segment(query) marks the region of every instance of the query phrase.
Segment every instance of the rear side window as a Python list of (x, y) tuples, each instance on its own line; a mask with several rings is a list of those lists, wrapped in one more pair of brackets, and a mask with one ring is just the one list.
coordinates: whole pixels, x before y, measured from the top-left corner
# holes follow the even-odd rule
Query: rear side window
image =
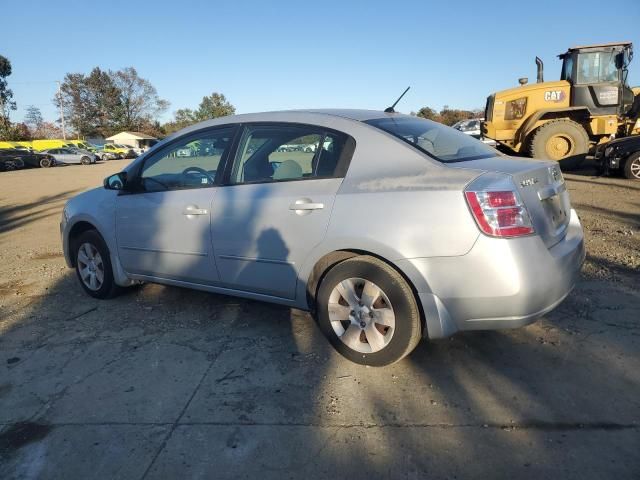
[(325, 130), (320, 127), (301, 125), (283, 124), (281, 125), (250, 125), (246, 127), (239, 145), (231, 176), (231, 182), (236, 184), (285, 181), (343, 176), (355, 144), (351, 138), (344, 134)]
[(492, 157), (498, 155), (497, 151), (470, 136), (450, 127), (429, 120), (413, 117), (386, 117), (364, 121), (366, 123), (382, 130), (404, 141), (433, 158), (443, 163), (458, 162)]

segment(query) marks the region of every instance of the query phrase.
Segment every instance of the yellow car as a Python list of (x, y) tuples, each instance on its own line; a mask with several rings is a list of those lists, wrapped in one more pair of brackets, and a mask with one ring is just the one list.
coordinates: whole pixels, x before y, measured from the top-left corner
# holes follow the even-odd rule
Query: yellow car
[(54, 148), (65, 148), (70, 146), (72, 147), (76, 146), (71, 143), (73, 141), (58, 139), (43, 139), (39, 140), (33, 140), (31, 143), (33, 149), (40, 151), (46, 150)]
[(113, 154), (117, 155), (121, 158), (134, 158), (136, 155), (134, 151), (129, 147), (124, 145), (116, 144), (104, 144), (98, 153), (104, 161), (109, 158), (106, 154)]

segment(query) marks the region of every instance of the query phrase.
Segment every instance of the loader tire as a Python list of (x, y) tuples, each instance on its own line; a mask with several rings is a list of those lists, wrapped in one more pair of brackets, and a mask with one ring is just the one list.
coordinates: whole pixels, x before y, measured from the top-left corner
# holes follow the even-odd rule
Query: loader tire
[(549, 121), (536, 129), (531, 136), (530, 147), (530, 155), (535, 158), (558, 161), (563, 170), (572, 170), (577, 168), (584, 160), (589, 149), (589, 138), (587, 133), (583, 127), (577, 122), (567, 119), (558, 119)]

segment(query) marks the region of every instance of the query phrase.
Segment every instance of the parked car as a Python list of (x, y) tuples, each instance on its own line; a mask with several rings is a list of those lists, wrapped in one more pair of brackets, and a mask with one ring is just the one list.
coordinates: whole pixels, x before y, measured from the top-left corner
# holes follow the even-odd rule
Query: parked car
[(63, 148), (70, 148), (68, 147), (76, 148), (94, 153), (97, 151), (97, 148), (93, 145), (85, 141), (81, 140), (71, 140), (67, 141), (67, 147), (63, 146)]
[(109, 153), (117, 154), (121, 158), (134, 158), (137, 156), (133, 149), (130, 147), (118, 144), (104, 144), (99, 154), (102, 155), (102, 152)]
[(594, 156), (595, 160), (603, 172), (607, 173), (612, 170), (622, 172), (627, 179), (640, 180), (640, 135), (616, 139), (608, 142), (597, 147)]
[(455, 123), (452, 127), (485, 143), (492, 146), (496, 146), (495, 140), (483, 137), (481, 130), (481, 123), (485, 118), (474, 119), (462, 120)]
[[(444, 338), (460, 330), (498, 329), (525, 326), (556, 307), (570, 293), (585, 257), (583, 232), (557, 163), (510, 158), (456, 130), (428, 120), (393, 113), (353, 110), (323, 110), (240, 115), (210, 120), (184, 130), (155, 146), (120, 172), (106, 178), (103, 186), (76, 196), (65, 205), (61, 222), (62, 243), (67, 264), (75, 269), (82, 289), (93, 298), (109, 298), (121, 288), (140, 282), (156, 282), (272, 302), (313, 311), (321, 329), (340, 354), (360, 364), (384, 365), (400, 360), (414, 349), (421, 338)], [(214, 144), (221, 155), (177, 157), (174, 152), (204, 141)], [(289, 158), (280, 147), (294, 143), (323, 145), (312, 153), (297, 152)]]
[(39, 140), (34, 140), (30, 143), (33, 149), (39, 151), (49, 150), (55, 148), (67, 148), (75, 145), (71, 144), (72, 141), (68, 140), (58, 139), (41, 139)]
[(47, 168), (56, 164), (52, 156), (46, 153), (36, 152), (22, 148), (16, 148), (12, 149), (0, 149), (0, 157), (5, 161), (12, 161), (14, 168), (21, 168), (25, 166), (32, 167), (38, 167)]
[(18, 156), (10, 154), (6, 149), (0, 149), (0, 171), (10, 171), (19, 169), (24, 167), (24, 163), (22, 159)]
[(52, 156), (57, 164), (79, 164), (86, 165), (95, 164), (98, 156), (87, 151), (69, 148), (53, 148), (55, 149), (46, 150), (42, 152)]

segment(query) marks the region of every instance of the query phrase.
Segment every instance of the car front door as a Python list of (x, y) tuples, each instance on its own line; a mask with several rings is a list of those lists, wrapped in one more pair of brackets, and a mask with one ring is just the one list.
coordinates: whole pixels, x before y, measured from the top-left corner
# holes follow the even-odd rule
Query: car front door
[(352, 139), (344, 134), (326, 131), (318, 126), (272, 125), (248, 125), (244, 127), (232, 168), (228, 173), (228, 184), (220, 188), (212, 208), (212, 232), (215, 255), (221, 282), (225, 287), (290, 299), (294, 299), (299, 269), (310, 252), (324, 237), (329, 221), (334, 200), (352, 151)]
[[(117, 199), (116, 216), (116, 229), (119, 257), (124, 269), (129, 273), (199, 284), (215, 284), (219, 279), (211, 246), (210, 213), (218, 192), (219, 172), (229, 152), (235, 127), (222, 127), (206, 130), (178, 139), (145, 160), (139, 171), (132, 180), (132, 192), (119, 195)], [(193, 156), (186, 158), (177, 156), (177, 150), (188, 148), (195, 152)]]

